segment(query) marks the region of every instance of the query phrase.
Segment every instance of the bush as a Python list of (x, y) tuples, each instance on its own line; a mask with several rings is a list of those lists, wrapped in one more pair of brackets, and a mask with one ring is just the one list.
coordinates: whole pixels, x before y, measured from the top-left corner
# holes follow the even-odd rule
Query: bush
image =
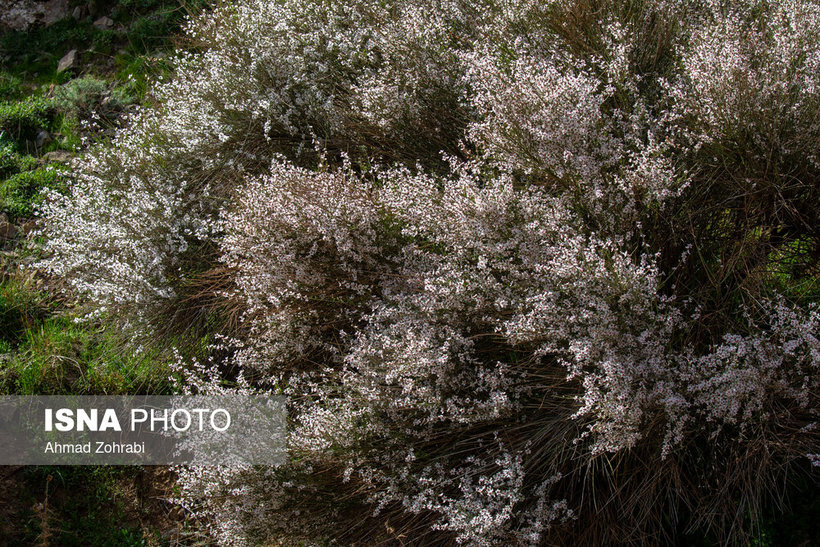
[(111, 87), (108, 81), (89, 75), (71, 80), (54, 90), (53, 106), (64, 115), (74, 121), (86, 120), (94, 115), (104, 118), (109, 118), (136, 101), (136, 97), (131, 94), (123, 87)]
[(184, 472), (181, 502), (206, 515), (222, 542), (266, 543), (284, 537), (309, 541), (505, 544), (598, 544), (693, 540), (743, 543), (753, 538), (772, 507), (781, 512), (790, 481), (819, 478), (820, 311), (812, 287), (819, 271), (817, 142), (820, 9), (802, 2), (604, 0), (465, 4), (422, 0), (326, 2), (249, 0), (217, 8), (187, 28), (195, 51), (178, 56), (173, 77), (153, 90), (155, 103), (140, 110), (129, 128), (82, 160), (70, 195), (54, 196), (45, 209), (50, 236), (41, 265), (145, 337), (176, 333), (194, 340), (221, 335), (209, 364), (226, 380), (290, 396), (290, 464), (274, 470), (197, 469)]
[(21, 92), (21, 79), (4, 71), (0, 71), (0, 101), (5, 101), (14, 100), (18, 98)]
[(0, 182), (0, 210), (13, 218), (25, 218), (32, 217), (35, 213), (36, 206), (42, 201), (42, 190), (47, 189), (53, 189), (57, 187), (60, 179), (56, 170), (50, 166), (34, 170), (21, 172), (11, 176), (4, 181)]
[(49, 101), (41, 97), (31, 97), (24, 100), (12, 102), (0, 102), (0, 131), (16, 141), (34, 141), (38, 131), (48, 128), (53, 117), (52, 106)]
[(11, 143), (3, 143), (0, 140), (0, 179), (25, 171), (33, 169), (36, 165), (36, 159), (30, 156), (21, 155), (15, 152), (14, 147)]
[(55, 89), (54, 96), (54, 105), (64, 113), (77, 116), (81, 113), (87, 114), (104, 99), (108, 91), (108, 84), (105, 80), (89, 75), (72, 80)]

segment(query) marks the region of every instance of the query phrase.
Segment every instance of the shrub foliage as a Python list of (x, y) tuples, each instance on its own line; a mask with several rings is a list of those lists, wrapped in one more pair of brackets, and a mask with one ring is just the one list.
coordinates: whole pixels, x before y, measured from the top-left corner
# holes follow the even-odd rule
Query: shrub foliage
[(214, 10), (188, 24), (189, 52), (175, 59), (175, 71), (109, 146), (98, 147), (80, 161), (71, 193), (53, 196), (44, 209), (48, 238), (41, 267), (64, 278), (100, 310), (112, 311), (138, 336), (220, 334), (209, 377), (289, 395), (291, 463), (279, 469), (192, 469), (184, 471), (181, 502), (206, 515), (224, 543), (331, 537), (345, 541), (459, 542), (468, 544), (643, 543), (707, 534), (720, 541), (746, 542), (770, 507), (783, 508), (792, 480), (816, 481), (820, 455), (820, 355), (818, 294), (820, 187), (820, 3), (799, 0), (395, 0), (243, 0)]

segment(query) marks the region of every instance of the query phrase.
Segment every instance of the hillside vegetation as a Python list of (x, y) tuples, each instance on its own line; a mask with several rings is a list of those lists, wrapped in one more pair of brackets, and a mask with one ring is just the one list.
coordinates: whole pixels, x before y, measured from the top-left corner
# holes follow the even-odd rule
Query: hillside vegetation
[[(105, 104), (129, 112), (64, 175), (47, 170), (15, 185), (40, 189), (41, 227), (29, 266), (61, 286), (84, 320), (119, 335), (113, 345), (124, 355), (154, 349), (162, 366), (187, 371), (188, 389), (270, 391), (289, 397), (289, 463), (281, 468), (180, 468), (177, 500), (220, 544), (296, 543), (478, 545), (717, 543), (801, 544), (816, 536), (820, 461), (820, 158), (820, 3), (813, 0), (238, 0), (190, 17), (164, 78), (145, 88), (124, 82)], [(2, 112), (17, 144), (7, 153), (14, 176), (31, 172), (21, 149), (44, 123), (68, 123), (33, 96)], [(54, 103), (101, 112), (75, 99), (71, 85), (100, 90), (108, 85), (74, 79), (52, 95)]]
[[(101, 0), (41, 3), (9, 1), (0, 3), (0, 395), (14, 395), (171, 393), (169, 359), (162, 348), (147, 347), (141, 352), (127, 346), (127, 340), (108, 320), (75, 321), (88, 312), (70, 293), (63, 293), (64, 281), (35, 272), (28, 266), (39, 257), (42, 238), (37, 226), (44, 188), (66, 192), (71, 184), (71, 161), (91, 145), (108, 140), (138, 104), (151, 102), (146, 93), (147, 85), (167, 72), (167, 58), (176, 46), (176, 35), (187, 14), (204, 6), (204, 2), (181, 4), (175, 0)], [(193, 522), (185, 522), (183, 512), (166, 500), (172, 496), (173, 473), (163, 468), (5, 467), (0, 470), (0, 545), (162, 545), (203, 541)], [(29, 24), (17, 29), (2, 27), (15, 11)], [(74, 62), (58, 71), (58, 64), (74, 50)], [(37, 19), (46, 10), (48, 20)]]

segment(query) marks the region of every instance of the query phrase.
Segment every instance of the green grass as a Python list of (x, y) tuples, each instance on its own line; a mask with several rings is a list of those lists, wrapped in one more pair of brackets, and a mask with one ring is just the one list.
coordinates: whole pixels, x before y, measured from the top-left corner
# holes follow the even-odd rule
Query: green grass
[(22, 478), (27, 507), (18, 516), (21, 526), (17, 537), (9, 538), (9, 545), (109, 546), (146, 546), (157, 542), (149, 542), (135, 518), (141, 516), (132, 509), (130, 515), (122, 500), (129, 496), (123, 487), (134, 482), (142, 471), (140, 467), (74, 467), (42, 466), (26, 468)]
[[(39, 168), (37, 158), (50, 151), (62, 149), (77, 152), (83, 147), (83, 137), (102, 138), (102, 130), (116, 126), (119, 114), (129, 106), (144, 100), (150, 82), (168, 71), (165, 54), (173, 50), (173, 35), (179, 28), (189, 10), (202, 8), (207, 2), (200, 0), (181, 3), (177, 0), (76, 0), (71, 4), (80, 6), (94, 4), (99, 12), (109, 14), (117, 24), (111, 30), (96, 29), (90, 16), (78, 21), (68, 17), (48, 27), (36, 27), (24, 32), (8, 32), (0, 34), (0, 51), (4, 52), (0, 65), (0, 210), (13, 220), (33, 217), (43, 188), (59, 188), (61, 181), (59, 173), (46, 168)], [(60, 58), (71, 49), (77, 49), (81, 56), (72, 69), (58, 74), (56, 70)], [(54, 140), (37, 147), (37, 134), (45, 130)], [(83, 122), (96, 119), (97, 131), (84, 127)]]
[(52, 102), (42, 97), (29, 97), (23, 100), (0, 102), (0, 131), (14, 141), (23, 143), (34, 140), (38, 131), (50, 127), (54, 119), (54, 110)]
[(54, 316), (25, 329), (14, 351), (8, 356), (0, 372), (0, 393), (24, 395), (43, 395), (72, 394), (76, 395), (107, 394), (167, 394), (171, 392), (168, 367), (157, 353), (138, 354), (123, 350), (122, 342), (98, 326), (75, 323), (70, 317)]
[(75, 21), (70, 17), (57, 22), (49, 27), (38, 27), (25, 31), (15, 31), (4, 33), (0, 38), (0, 47), (8, 57), (8, 65), (34, 79), (55, 70), (60, 57), (71, 49), (87, 48), (90, 44), (96, 30), (90, 21)]
[(806, 304), (820, 302), (820, 275), (811, 269), (813, 247), (810, 238), (803, 238), (788, 243), (769, 255), (769, 262), (768, 266), (769, 274), (767, 281), (773, 291), (783, 295), (792, 301)]
[(7, 101), (22, 98), (23, 93), (22, 86), (22, 79), (5, 71), (0, 71), (0, 101)]
[(36, 159), (30, 156), (17, 153), (13, 144), (9, 142), (0, 143), (0, 180), (12, 175), (35, 168), (37, 164)]
[[(38, 167), (37, 157), (54, 150), (80, 151), (84, 137), (101, 138), (103, 129), (116, 126), (119, 114), (128, 106), (144, 100), (149, 81), (168, 70), (163, 55), (173, 48), (172, 35), (183, 21), (186, 10), (177, 0), (99, 0), (96, 4), (101, 13), (108, 13), (117, 23), (114, 29), (102, 30), (94, 28), (91, 16), (79, 21), (69, 17), (47, 27), (36, 27), (24, 32), (8, 32), (0, 34), (0, 50), (4, 54), (0, 63), (0, 210), (13, 220), (34, 217), (43, 188), (58, 188), (62, 182), (59, 172)], [(58, 75), (56, 69), (60, 58), (72, 48), (81, 53), (75, 67)], [(46, 131), (53, 139), (38, 147), (37, 136), (40, 131)], [(83, 123), (94, 118), (99, 131), (85, 127)], [(75, 6), (91, 3), (75, 1)], [(80, 71), (83, 75), (72, 79)]]
[(68, 310), (60, 310), (46, 292), (36, 289), (32, 283), (10, 278), (0, 284), (0, 382), (0, 394), (36, 395), (41, 394), (170, 394), (172, 390), (167, 362), (158, 351), (132, 352), (115, 331), (105, 329), (97, 323), (76, 322)]
[(16, 346), (28, 329), (37, 327), (48, 316), (50, 307), (47, 294), (33, 288), (30, 284), (12, 279), (0, 283), (0, 339), (5, 350), (0, 353), (7, 353), (11, 347)]
[[(98, 130), (116, 124), (117, 115), (127, 107), (143, 100), (150, 79), (168, 69), (162, 59), (173, 46), (172, 34), (180, 27), (187, 9), (176, 0), (94, 0), (90, 2), (76, 0), (71, 4), (80, 6), (94, 3), (99, 14), (109, 14), (117, 24), (110, 30), (95, 29), (91, 16), (77, 22), (70, 16), (48, 27), (36, 27), (24, 32), (7, 32), (0, 35), (0, 49), (4, 54), (0, 64), (0, 211), (16, 223), (34, 216), (44, 188), (61, 190), (65, 182), (61, 167), (44, 165), (39, 156), (54, 149), (80, 150), (83, 136), (96, 137), (82, 123), (94, 116), (101, 120)], [(0, 285), (0, 392), (12, 394), (64, 394), (170, 393), (169, 371), (157, 354), (137, 354), (125, 349), (128, 345), (98, 324), (78, 324), (47, 295), (7, 275)], [(71, 49), (77, 49), (81, 55), (73, 69), (57, 74), (57, 61)], [(33, 145), (40, 130), (48, 131), (56, 140), (38, 149)], [(196, 0), (197, 8), (207, 3)], [(10, 264), (1, 269), (11, 271)]]
[(125, 52), (116, 56), (114, 60), (117, 80), (123, 82), (122, 86), (141, 100), (145, 97), (150, 83), (159, 79), (170, 71), (167, 59)]
[(50, 167), (45, 167), (30, 171), (26, 171), (13, 175), (4, 181), (0, 182), (0, 212), (6, 213), (12, 220), (34, 216), (36, 206), (42, 201), (42, 191), (47, 188), (52, 189), (58, 188), (61, 180), (57, 169)]
[[(94, 29), (91, 15), (78, 22), (69, 17), (46, 28), (0, 33), (0, 181), (0, 210), (18, 224), (35, 215), (43, 188), (63, 189), (66, 180), (61, 167), (44, 165), (43, 154), (59, 148), (81, 153), (83, 138), (102, 139), (102, 130), (116, 125), (119, 114), (130, 105), (144, 101), (149, 84), (168, 71), (167, 59), (174, 47), (173, 35), (187, 13), (178, 0), (72, 0), (72, 6), (96, 3), (99, 15), (108, 14), (116, 23), (112, 30)], [(18, 276), (16, 258), (0, 261), (0, 394), (167, 394), (173, 392), (167, 358), (158, 350), (137, 351), (107, 322), (76, 323), (75, 314), (46, 290)], [(148, 539), (139, 523), (145, 515), (123, 506), (134, 502), (134, 492), (122, 490), (137, 477), (139, 467), (29, 467), (22, 474), (19, 492), (7, 493), (8, 499), (19, 503), (10, 536), (0, 540), (5, 545), (147, 545), (164, 544), (156, 531)], [(59, 74), (55, 71), (60, 58), (73, 48), (79, 50), (76, 66)], [(49, 131), (54, 140), (37, 149), (35, 142), (39, 130)], [(102, 121), (90, 130), (82, 124), (93, 117)], [(30, 252), (18, 245), (17, 254)], [(195, 0), (198, 7), (207, 3)]]

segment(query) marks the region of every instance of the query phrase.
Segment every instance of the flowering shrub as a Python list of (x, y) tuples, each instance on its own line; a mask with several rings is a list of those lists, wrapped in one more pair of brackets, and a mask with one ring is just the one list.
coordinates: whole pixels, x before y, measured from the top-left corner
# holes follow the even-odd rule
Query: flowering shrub
[(223, 315), (225, 343), (212, 352), (211, 378), (227, 373), (255, 389), (271, 389), (289, 395), (291, 464), (278, 469), (181, 470), (183, 504), (207, 516), (222, 543), (255, 543), (282, 539), (500, 544), (649, 542), (707, 530), (721, 541), (745, 539), (791, 477), (817, 471), (820, 358), (816, 288), (818, 265), (817, 63), (820, 10), (814, 3), (617, 0), (464, 3), (456, 1), (246, 1), (218, 8), (187, 29), (198, 52), (180, 56), (174, 78), (155, 89), (156, 106), (146, 107), (116, 139), (80, 161), (72, 193), (54, 197), (44, 211), (49, 237), (41, 267), (64, 277), (99, 310), (113, 309), (140, 334), (174, 325), (194, 338), (215, 324), (203, 318)]

